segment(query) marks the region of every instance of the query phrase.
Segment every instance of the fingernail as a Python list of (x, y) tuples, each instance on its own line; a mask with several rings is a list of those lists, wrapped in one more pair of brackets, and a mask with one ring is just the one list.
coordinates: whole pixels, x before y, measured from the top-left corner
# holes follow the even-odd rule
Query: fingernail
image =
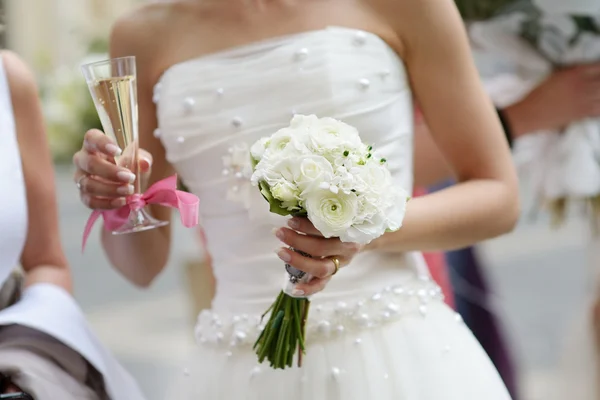
[(274, 228), (273, 231), (273, 232), (278, 239), (283, 240), (285, 238), (285, 234), (282, 229), (278, 228)]
[(126, 199), (124, 198), (119, 198), (112, 201), (111, 204), (114, 207), (121, 207), (125, 205), (126, 203)]
[(96, 146), (95, 143), (91, 142), (87, 140), (84, 140), (84, 146), (90, 150), (96, 150)]
[(117, 146), (114, 144), (110, 143), (105, 146), (105, 150), (110, 154), (114, 156), (118, 156), (118, 155), (122, 154), (122, 150)]
[(144, 170), (145, 170), (149, 169), (151, 165), (150, 160), (144, 157), (140, 157), (140, 167)]
[(129, 195), (133, 193), (134, 191), (134, 186), (130, 184), (129, 185), (118, 187), (116, 191), (118, 194), (125, 195)]
[(299, 226), (299, 224), (297, 220), (295, 219), (290, 219), (288, 222), (288, 226), (294, 229), (297, 229)]
[(295, 289), (292, 291), (292, 295), (295, 296), (301, 296), (305, 295), (305, 292), (301, 290)]
[(291, 261), (291, 257), (289, 253), (287, 251), (283, 249), (279, 249), (277, 252), (278, 257), (282, 260), (282, 261), (287, 262)]
[(135, 181), (136, 177), (133, 173), (129, 171), (124, 170), (117, 173), (117, 175), (118, 179), (124, 182), (128, 183), (132, 183)]

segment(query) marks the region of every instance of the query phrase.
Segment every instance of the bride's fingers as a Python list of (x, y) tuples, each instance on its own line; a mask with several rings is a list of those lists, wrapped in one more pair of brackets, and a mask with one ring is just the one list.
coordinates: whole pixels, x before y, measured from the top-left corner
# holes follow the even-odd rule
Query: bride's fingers
[(131, 195), (134, 191), (134, 186), (131, 184), (122, 184), (111, 182), (101, 179), (97, 179), (93, 176), (76, 174), (76, 180), (79, 184), (81, 192), (94, 197), (116, 198)]
[(288, 226), (292, 229), (296, 231), (304, 233), (308, 235), (317, 236), (322, 237), (323, 236), (313, 225), (308, 218), (304, 218), (294, 217), (288, 221)]
[(80, 196), (83, 203), (89, 208), (93, 210), (109, 210), (122, 207), (126, 204), (126, 197), (114, 198), (107, 198), (95, 197), (85, 193), (81, 192)]
[(75, 154), (73, 159), (74, 163), (78, 168), (81, 171), (90, 175), (95, 175), (111, 181), (127, 183), (133, 183), (136, 177), (132, 172), (125, 168), (120, 167), (103, 158), (91, 153), (80, 151)]
[(283, 261), (299, 270), (318, 278), (326, 278), (335, 273), (336, 267), (335, 263), (329, 258), (312, 258), (306, 257), (294, 251), (287, 248), (279, 248), (277, 252), (278, 257)]
[(332, 277), (331, 276), (322, 279), (316, 278), (307, 283), (300, 283), (296, 285), (295, 290), (302, 292), (305, 296), (309, 296), (317, 293), (322, 291), (326, 286)]
[(274, 231), (276, 237), (284, 243), (297, 250), (307, 253), (314, 257), (323, 257), (348, 255), (356, 245), (343, 243), (338, 238), (327, 239), (320, 237), (306, 235), (298, 233), (293, 230), (285, 228), (279, 228)]
[(114, 141), (107, 136), (101, 131), (96, 129), (92, 129), (87, 131), (84, 137), (84, 142), (83, 147), (86, 151), (94, 153), (99, 152), (112, 157), (122, 154), (122, 150), (114, 142)]

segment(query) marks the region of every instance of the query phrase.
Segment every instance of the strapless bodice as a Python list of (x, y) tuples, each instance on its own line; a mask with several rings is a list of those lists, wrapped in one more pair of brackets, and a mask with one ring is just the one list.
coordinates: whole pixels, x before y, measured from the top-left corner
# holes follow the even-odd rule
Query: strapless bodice
[[(332, 27), (263, 41), (176, 64), (165, 72), (155, 88), (159, 127), (156, 132), (165, 147), (168, 161), (172, 163), (188, 188), (200, 198), (200, 213), (217, 282), (217, 294), (213, 305), (215, 309), (255, 310), (268, 305), (281, 288), (284, 277), (283, 264), (274, 253), (279, 244), (271, 229), (285, 224), (285, 218), (269, 214), (267, 203), (249, 182), (250, 170), (248, 148), (258, 139), (286, 126), (294, 114), (325, 116), (342, 120), (358, 129), (363, 140), (371, 144), (386, 158), (396, 184), (410, 192), (412, 185), (412, 143), (413, 117), (412, 98), (403, 62), (383, 40), (372, 34), (352, 29)], [(335, 299), (372, 291), (394, 283), (401, 283), (407, 271), (414, 275), (414, 267), (423, 271), (423, 259), (415, 253), (401, 255), (370, 252), (361, 254), (332, 280), (326, 291), (315, 297)]]

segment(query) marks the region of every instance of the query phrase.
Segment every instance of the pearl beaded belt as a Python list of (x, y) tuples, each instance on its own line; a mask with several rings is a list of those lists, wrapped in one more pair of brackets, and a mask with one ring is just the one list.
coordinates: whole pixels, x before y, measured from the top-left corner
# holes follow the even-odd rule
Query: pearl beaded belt
[[(307, 323), (307, 341), (324, 340), (350, 332), (376, 327), (396, 320), (406, 315), (416, 313), (426, 317), (428, 303), (435, 301), (443, 301), (443, 295), (440, 288), (429, 277), (412, 281), (403, 285), (391, 286), (368, 297), (349, 302), (319, 303), (313, 302)], [(196, 341), (202, 345), (222, 346), (235, 348), (252, 346), (263, 328), (260, 315), (221, 315), (205, 309), (199, 316), (195, 331)]]

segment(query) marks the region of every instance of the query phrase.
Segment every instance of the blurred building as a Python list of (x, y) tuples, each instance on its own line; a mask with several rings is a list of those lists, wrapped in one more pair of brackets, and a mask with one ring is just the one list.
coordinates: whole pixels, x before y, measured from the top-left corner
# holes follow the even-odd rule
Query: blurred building
[(141, 0), (1, 0), (0, 12), (4, 11), (5, 37), (0, 35), (0, 46), (12, 49), (18, 53), (40, 74), (47, 73), (60, 67), (76, 65), (87, 52), (91, 44), (99, 39), (105, 40), (115, 18), (136, 4), (141, 3)]

